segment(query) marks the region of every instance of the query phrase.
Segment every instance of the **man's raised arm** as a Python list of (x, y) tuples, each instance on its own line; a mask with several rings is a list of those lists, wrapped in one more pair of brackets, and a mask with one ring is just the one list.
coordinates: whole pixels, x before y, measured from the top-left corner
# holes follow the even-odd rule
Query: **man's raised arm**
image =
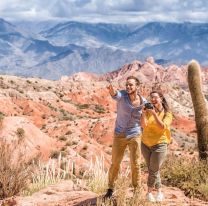
[(111, 83), (111, 81), (108, 77), (107, 81), (109, 84), (107, 87), (108, 90), (111, 96), (114, 97), (117, 95), (117, 91), (113, 86)]
[(114, 88), (111, 83), (107, 86), (107, 90), (108, 89), (111, 96), (113, 97), (117, 95), (117, 92)]

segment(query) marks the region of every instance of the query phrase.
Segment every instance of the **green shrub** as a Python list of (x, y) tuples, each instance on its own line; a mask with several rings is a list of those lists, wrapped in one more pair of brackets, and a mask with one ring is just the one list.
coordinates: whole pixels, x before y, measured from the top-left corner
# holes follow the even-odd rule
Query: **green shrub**
[(77, 104), (76, 106), (80, 109), (88, 109), (90, 105), (88, 104)]
[(101, 114), (105, 113), (105, 110), (102, 105), (95, 105), (95, 107), (94, 111), (98, 113), (102, 113)]
[(165, 184), (177, 187), (185, 191), (185, 195), (189, 196), (190, 197), (195, 197), (200, 198), (206, 200), (208, 200), (208, 171), (208, 165), (206, 162), (195, 160), (197, 159), (190, 160), (184, 157), (180, 157), (170, 156), (166, 159), (168, 159), (164, 164), (161, 172), (162, 178), (163, 179)]
[(63, 117), (59, 119), (61, 120), (66, 121), (70, 120), (68, 121), (73, 121), (74, 120), (73, 116), (71, 116), (65, 115), (67, 116), (61, 116)]

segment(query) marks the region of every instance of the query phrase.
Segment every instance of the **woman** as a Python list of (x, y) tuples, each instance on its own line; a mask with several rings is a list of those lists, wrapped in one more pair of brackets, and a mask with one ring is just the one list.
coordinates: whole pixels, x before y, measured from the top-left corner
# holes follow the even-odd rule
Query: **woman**
[[(148, 177), (147, 186), (148, 184), (147, 200), (153, 202), (157, 201), (161, 201), (165, 198), (161, 190), (161, 181), (159, 172), (167, 154), (167, 146), (171, 139), (170, 132), (170, 125), (172, 122), (172, 114), (169, 109), (167, 102), (163, 95), (159, 92), (153, 90), (150, 94), (150, 101), (152, 105), (147, 105), (143, 109), (141, 120), (141, 125), (143, 129), (141, 148), (142, 153), (146, 162), (148, 169)], [(152, 192), (155, 187), (157, 191), (156, 199), (153, 195)]]

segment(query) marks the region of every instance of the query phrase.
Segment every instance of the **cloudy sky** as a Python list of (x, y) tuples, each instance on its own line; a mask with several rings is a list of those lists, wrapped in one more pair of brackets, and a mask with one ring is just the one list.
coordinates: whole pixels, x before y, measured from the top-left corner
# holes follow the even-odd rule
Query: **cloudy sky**
[(197, 1), (189, 0), (0, 0), (0, 17), (10, 20), (22, 19), (26, 20), (31, 19), (35, 20), (58, 19), (64, 19), (93, 22), (110, 22), (114, 23), (141, 22), (157, 21), (180, 22), (188, 21), (195, 22), (208, 22), (208, 0), (195, 0)]

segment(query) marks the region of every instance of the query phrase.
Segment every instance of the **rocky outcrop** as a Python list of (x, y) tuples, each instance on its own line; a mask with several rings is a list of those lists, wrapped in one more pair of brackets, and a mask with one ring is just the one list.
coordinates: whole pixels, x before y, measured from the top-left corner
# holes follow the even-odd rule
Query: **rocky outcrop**
[(73, 183), (73, 182), (69, 180), (70, 181), (64, 181), (59, 183), (55, 185), (52, 185), (36, 193), (35, 192), (32, 196), (24, 197), (19, 197), (16, 199), (17, 203), (16, 205), (19, 206), (58, 206), (56, 205), (65, 206), (78, 206), (91, 205), (95, 205), (96, 200), (97, 196), (95, 193), (88, 191), (84, 191), (79, 188), (76, 188)]
[[(25, 197), (18, 197), (14, 200), (16, 204), (14, 205), (19, 206), (58, 206), (56, 205), (65, 206), (85, 206), (87, 205), (92, 206), (96, 206), (98, 195), (92, 192), (87, 191), (77, 187), (72, 183), (74, 182), (70, 181), (63, 181), (57, 184), (49, 186), (36, 193), (31, 196)], [(168, 206), (177, 206), (175, 205), (188, 206), (192, 205), (195, 206), (204, 206), (208, 203), (195, 199), (190, 199), (186, 197), (182, 191), (176, 188), (172, 187), (163, 187), (165, 199), (161, 205)], [(141, 194), (141, 199), (145, 204), (146, 187)], [(127, 198), (132, 198), (133, 194), (131, 189), (127, 193)], [(116, 200), (116, 193), (115, 195), (115, 202)]]

